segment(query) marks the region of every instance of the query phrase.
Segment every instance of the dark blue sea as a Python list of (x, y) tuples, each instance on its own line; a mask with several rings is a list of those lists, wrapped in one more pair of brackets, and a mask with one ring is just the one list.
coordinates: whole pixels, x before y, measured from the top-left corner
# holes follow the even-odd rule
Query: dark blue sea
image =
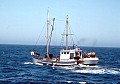
[[(98, 63), (97, 67), (91, 68), (87, 68), (69, 67), (63, 67), (65, 68), (59, 67), (44, 66), (38, 65), (33, 64), (31, 54), (30, 56), (30, 51), (33, 49), (37, 51), (37, 52), (41, 52), (42, 55), (46, 54), (45, 53), (45, 46), (41, 46), (25, 45), (0, 45), (0, 84), (74, 84), (85, 83), (85, 82), (89, 84), (89, 83), (92, 84), (120, 84), (120, 48), (116, 48), (98, 47), (81, 47), (84, 53), (84, 51), (92, 51), (96, 52), (97, 56), (100, 59)], [(50, 53), (53, 53), (55, 57), (59, 55), (60, 46), (52, 46), (50, 49)]]

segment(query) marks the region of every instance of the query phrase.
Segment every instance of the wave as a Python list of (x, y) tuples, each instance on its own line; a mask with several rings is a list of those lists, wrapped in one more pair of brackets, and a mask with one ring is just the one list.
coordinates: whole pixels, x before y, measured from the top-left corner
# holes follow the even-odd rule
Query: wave
[(23, 64), (33, 64), (35, 63), (30, 62), (26, 62)]
[(120, 69), (116, 68), (109, 68), (100, 66), (96, 66), (90, 67), (91, 66), (87, 67), (76, 66), (73, 66), (69, 67), (60, 67), (60, 68), (72, 71), (73, 72), (79, 73), (83, 73), (96, 74), (114, 74), (119, 75), (120, 73)]
[[(34, 64), (33, 62), (26, 62), (23, 64)], [(35, 64), (36, 65), (42, 65), (44, 64), (36, 63)]]
[[(101, 66), (70, 66), (60, 67), (56, 66), (58, 67), (55, 66), (51, 66), (54, 68), (52, 69), (57, 68), (58, 68), (67, 70), (78, 73), (83, 73), (96, 74), (120, 74), (120, 69), (116, 68), (109, 68)], [(31, 62), (30, 62), (26, 62), (23, 64), (35, 64)], [(36, 63), (36, 65), (42, 65), (44, 64)]]
[(98, 74), (120, 74), (120, 71), (111, 70), (101, 69), (99, 70), (75, 70), (72, 72), (85, 73)]

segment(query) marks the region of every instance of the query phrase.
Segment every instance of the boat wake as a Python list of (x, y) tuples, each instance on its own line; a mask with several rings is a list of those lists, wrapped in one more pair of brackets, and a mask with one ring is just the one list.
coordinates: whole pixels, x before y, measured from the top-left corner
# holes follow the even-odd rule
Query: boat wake
[(60, 67), (60, 68), (72, 71), (73, 72), (79, 73), (83, 73), (96, 74), (113, 74), (117, 75), (120, 74), (120, 69), (116, 68), (110, 68), (98, 66), (89, 67), (91, 66), (87, 67), (73, 66), (69, 67)]
[[(111, 68), (100, 66), (67, 66), (63, 67), (53, 66), (52, 66), (54, 70), (54, 68), (58, 68), (62, 69), (67, 70), (78, 73), (83, 73), (96, 74), (114, 74), (119, 75), (120, 73), (120, 69), (118, 68)], [(26, 62), (23, 64), (35, 64), (31, 62), (30, 62)], [(36, 63), (36, 65), (40, 65), (42, 64)]]

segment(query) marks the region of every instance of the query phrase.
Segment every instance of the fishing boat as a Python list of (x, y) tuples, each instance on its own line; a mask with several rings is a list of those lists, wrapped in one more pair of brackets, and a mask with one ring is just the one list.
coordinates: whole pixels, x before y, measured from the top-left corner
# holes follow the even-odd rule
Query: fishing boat
[[(49, 26), (50, 28), (49, 23), (49, 17), (47, 19), (47, 27), (46, 42), (46, 49), (45, 56), (41, 56), (40, 54), (35, 52), (36, 51), (31, 51), (31, 54), (33, 59), (33, 63), (36, 64), (44, 65), (57, 66), (68, 66), (81, 65), (90, 66), (94, 66), (98, 63), (99, 59), (96, 55), (95, 52), (88, 52), (90, 53), (85, 52), (82, 54), (83, 51), (78, 47), (77, 46), (75, 47), (74, 45), (72, 49), (68, 49), (68, 34), (69, 36), (68, 31), (68, 14), (66, 17), (66, 34), (64, 34), (66, 37), (66, 49), (63, 49), (59, 51), (60, 55), (59, 57), (55, 58), (54, 59), (53, 54), (49, 54), (49, 41), (51, 40), (51, 36), (53, 35), (49, 34)], [(53, 20), (52, 30), (53, 30), (55, 18)], [(47, 15), (49, 16), (49, 14)]]

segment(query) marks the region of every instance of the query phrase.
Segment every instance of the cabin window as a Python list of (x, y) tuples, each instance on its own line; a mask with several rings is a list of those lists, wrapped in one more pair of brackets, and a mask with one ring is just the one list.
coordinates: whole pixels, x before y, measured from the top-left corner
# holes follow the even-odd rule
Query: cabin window
[(66, 52), (63, 53), (66, 54)]
[(63, 52), (62, 53), (63, 55)]
[(69, 54), (69, 52), (66, 53)]
[(70, 59), (73, 59), (74, 57), (74, 53), (70, 53)]

